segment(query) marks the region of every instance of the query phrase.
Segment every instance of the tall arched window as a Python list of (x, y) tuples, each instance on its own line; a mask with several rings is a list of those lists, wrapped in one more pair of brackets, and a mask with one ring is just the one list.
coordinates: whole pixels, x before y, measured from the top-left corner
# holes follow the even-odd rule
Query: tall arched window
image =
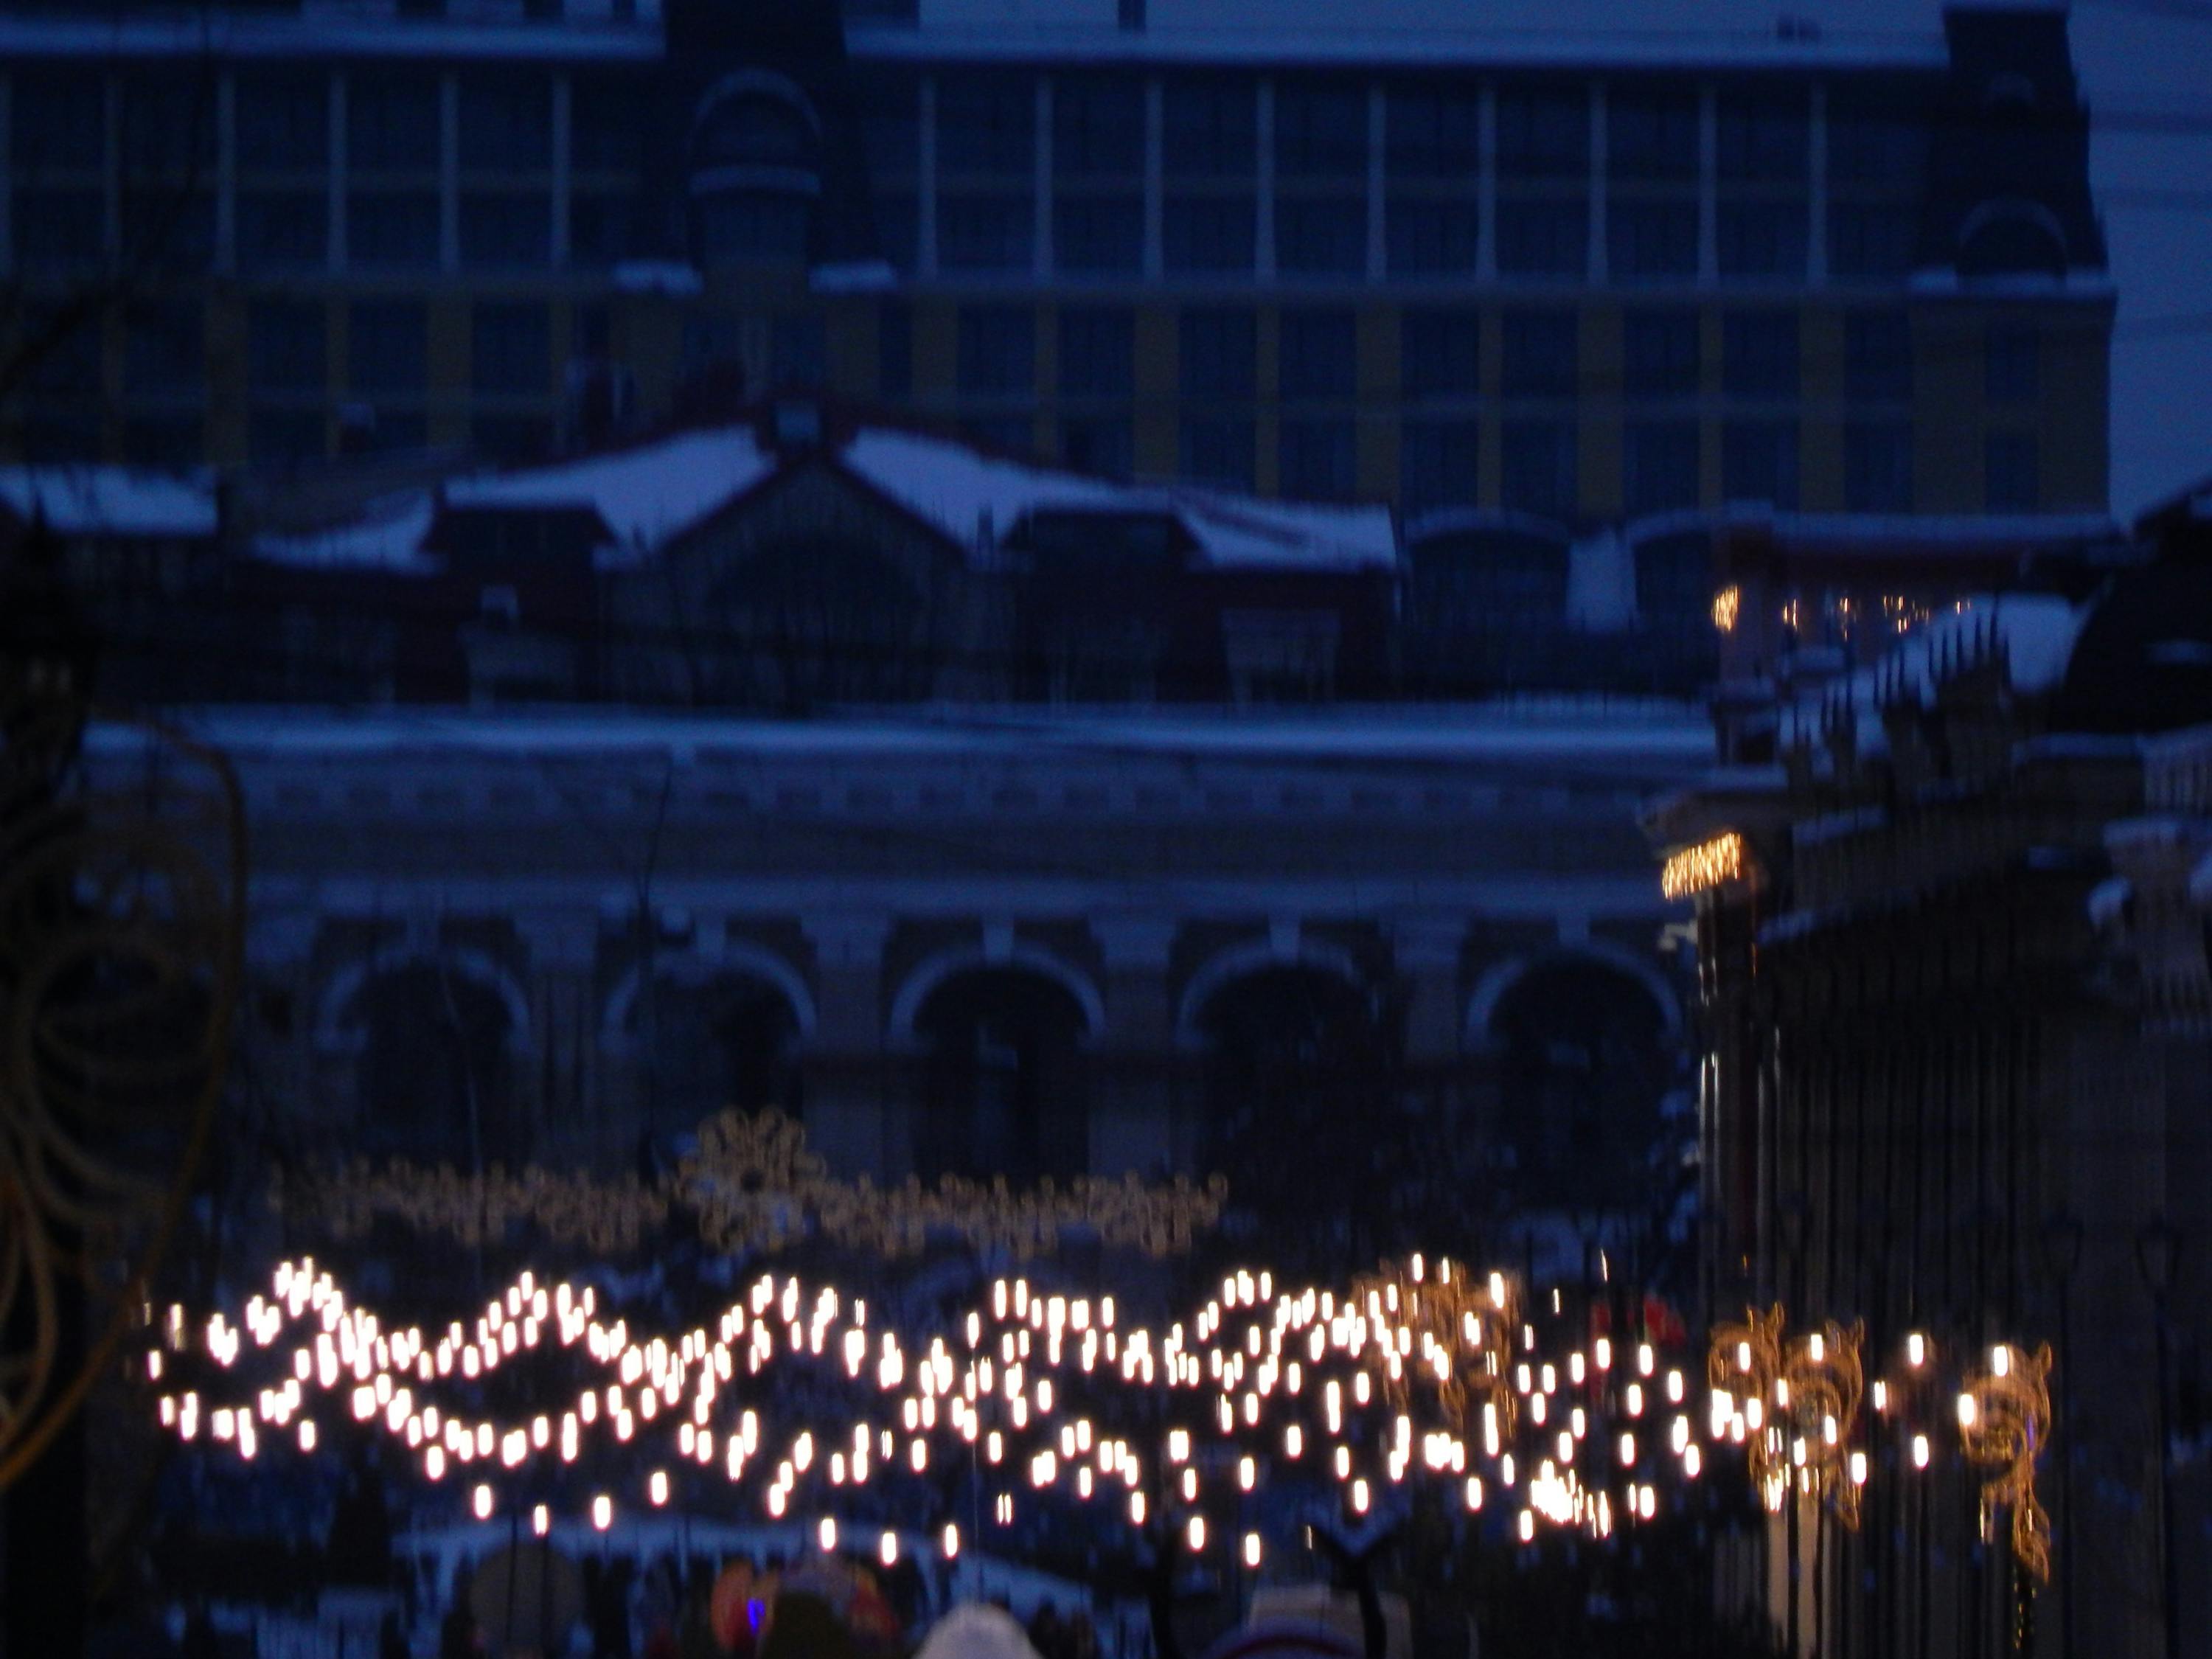
[(2041, 204), (2023, 198), (1985, 203), (1966, 216), (1959, 234), (1958, 270), (1963, 278), (2036, 276), (2057, 279), (2064, 276), (2069, 264), (2064, 231), (2056, 216)]
[(1197, 1012), (1204, 1050), (1206, 1116), (1200, 1168), (1228, 1177), (1232, 1205), (1263, 1229), (1295, 1226), (1322, 1251), (1376, 1245), (1389, 1219), (1376, 1208), (1389, 1182), (1391, 1075), (1385, 1030), (1366, 992), (1341, 975), (1312, 964), (1286, 963), (1258, 969), (1221, 985)]
[(642, 1106), (646, 1128), (653, 1134), (679, 1133), (726, 1108), (750, 1113), (773, 1108), (797, 1116), (802, 1109), (799, 1018), (783, 989), (742, 971), (704, 974), (670, 968), (639, 987), (624, 1023), (625, 1034), (635, 1040), (641, 1056)]
[(441, 960), (416, 960), (390, 968), (369, 978), (351, 1000), (344, 1022), (361, 1039), (357, 1077), (361, 1140), (374, 1150), (422, 1161), (451, 1161), (464, 1167), (520, 1160), (530, 1152), (527, 1117), (516, 1099), (510, 1060), (512, 1020), (505, 998), (485, 981)]
[(804, 262), (809, 256), (815, 209), (821, 192), (819, 119), (803, 94), (781, 76), (754, 71), (726, 76), (703, 98), (693, 125), (690, 147), (690, 187), (696, 254), (703, 265)]
[(1595, 958), (1569, 956), (1535, 963), (1507, 988), (1491, 1012), (1486, 1035), (1498, 1056), (1499, 1111), (1494, 1161), (1504, 1168), (1505, 1190), (1521, 1207), (1615, 1212), (1638, 1209), (1650, 1194), (1651, 1157), (1660, 1138), (1662, 1106), (1677, 1061), (1666, 1012), (1650, 987), (1622, 969)]
[(981, 1179), (1002, 1176), (1013, 1184), (1083, 1173), (1088, 1167), (1089, 1120), (1080, 1048), (1089, 1026), (1083, 1009), (1070, 990), (1043, 975), (1019, 968), (983, 967), (951, 975), (932, 991), (915, 1014), (915, 1030), (925, 1048), (922, 1110), (915, 1139), (915, 1170), (927, 1181), (951, 1173)]

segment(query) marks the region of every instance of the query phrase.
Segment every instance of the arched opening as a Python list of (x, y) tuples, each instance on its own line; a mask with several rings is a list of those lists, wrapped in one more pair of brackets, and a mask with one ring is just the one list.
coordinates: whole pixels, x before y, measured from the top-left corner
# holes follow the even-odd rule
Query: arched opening
[(729, 1107), (749, 1113), (774, 1109), (798, 1117), (803, 1109), (799, 1018), (784, 989), (764, 978), (737, 970), (704, 974), (671, 968), (655, 974), (650, 984), (639, 986), (623, 1022), (624, 1035), (634, 1042), (641, 1058), (642, 1117), (646, 1131), (654, 1136), (679, 1133)]
[(702, 265), (803, 262), (809, 257), (816, 207), (820, 193), (820, 131), (814, 112), (799, 91), (780, 77), (755, 74), (732, 76), (721, 82), (702, 100), (691, 134), (690, 180), (696, 251)]
[(368, 977), (349, 1001), (343, 1024), (360, 1039), (356, 1080), (361, 1141), (371, 1150), (428, 1162), (449, 1161), (465, 1168), (520, 1161), (530, 1151), (529, 1122), (517, 1098), (510, 1054), (516, 1033), (507, 1000), (498, 988), (441, 959), (418, 959), (392, 966)]
[(2066, 238), (2055, 216), (2042, 204), (2027, 200), (1986, 203), (1966, 217), (1959, 236), (1958, 270), (1966, 279), (2026, 276), (2063, 278), (2068, 268)]
[(797, 712), (828, 702), (908, 701), (927, 695), (931, 679), (927, 653), (918, 647), (927, 611), (924, 597), (904, 571), (866, 544), (833, 536), (808, 534), (772, 542), (735, 566), (713, 586), (708, 598), (722, 637), (730, 642), (720, 694), (729, 701)]
[(1520, 1208), (1616, 1215), (1645, 1207), (1652, 1192), (1652, 1158), (1662, 1135), (1662, 1111), (1677, 1061), (1668, 1012), (1649, 985), (1621, 967), (1589, 957), (1566, 955), (1534, 963), (1503, 991), (1490, 1012), (1486, 1035), (1497, 1057), (1498, 1110), (1492, 1158), (1510, 1196)]
[(914, 1139), (915, 1171), (926, 1181), (950, 1174), (980, 1179), (1002, 1176), (1016, 1186), (1047, 1176), (1064, 1179), (1086, 1171), (1090, 1124), (1081, 1047), (1090, 1028), (1085, 1012), (1073, 993), (1054, 979), (1027, 968), (988, 966), (956, 971), (933, 987), (915, 1013), (914, 1031), (924, 1049), (921, 1111)]
[(1323, 1251), (1371, 1243), (1388, 1173), (1377, 1158), (1390, 1103), (1389, 1057), (1385, 1031), (1367, 991), (1340, 974), (1310, 963), (1289, 963), (1258, 969), (1219, 985), (1196, 1011), (1196, 1027), (1204, 1045), (1205, 1128), (1200, 1167), (1227, 1176), (1234, 1206), (1264, 1226), (1298, 1219), (1305, 1237)]

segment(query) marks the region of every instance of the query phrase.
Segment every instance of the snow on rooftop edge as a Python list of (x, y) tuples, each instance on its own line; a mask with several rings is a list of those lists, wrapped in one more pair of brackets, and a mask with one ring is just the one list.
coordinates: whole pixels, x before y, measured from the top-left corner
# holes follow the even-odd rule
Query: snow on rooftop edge
[(446, 501), (454, 507), (588, 507), (597, 513), (619, 545), (633, 549), (654, 550), (747, 490), (774, 470), (775, 458), (763, 454), (750, 427), (725, 427), (680, 434), (629, 450), (599, 453), (544, 465), (455, 478), (446, 488)]
[(42, 515), (51, 530), (70, 535), (197, 538), (214, 536), (218, 525), (214, 491), (204, 483), (168, 474), (106, 465), (0, 467), (0, 504), (26, 521)]

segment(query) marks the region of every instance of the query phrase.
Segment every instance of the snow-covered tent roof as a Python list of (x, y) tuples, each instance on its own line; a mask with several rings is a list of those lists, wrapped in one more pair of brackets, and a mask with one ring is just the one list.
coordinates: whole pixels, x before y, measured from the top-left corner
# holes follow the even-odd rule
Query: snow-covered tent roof
[(173, 475), (103, 465), (0, 467), (0, 506), (25, 523), (41, 515), (51, 529), (69, 536), (193, 539), (213, 537), (218, 524), (214, 491), (208, 485)]
[(613, 562), (647, 558), (732, 502), (785, 471), (825, 457), (854, 479), (928, 526), (979, 562), (988, 562), (1023, 523), (1044, 513), (1152, 514), (1174, 518), (1189, 536), (1204, 563), (1218, 568), (1388, 569), (1397, 557), (1394, 520), (1385, 506), (1316, 506), (1263, 501), (1200, 489), (1133, 487), (994, 457), (955, 441), (884, 426), (863, 426), (824, 445), (781, 452), (764, 446), (751, 424), (687, 431), (625, 448), (549, 465), (454, 477), (441, 488), (387, 499), (359, 520), (314, 534), (262, 538), (256, 550), (270, 561), (294, 565), (417, 572), (434, 568), (425, 550), (441, 510), (586, 510), (596, 514), (608, 533), (603, 556)]
[(1336, 507), (1270, 501), (1198, 489), (1131, 487), (988, 456), (951, 441), (884, 428), (862, 428), (844, 448), (840, 458), (847, 469), (972, 550), (986, 553), (1024, 520), (1043, 513), (1159, 513), (1176, 519), (1192, 538), (1206, 563), (1219, 568), (1287, 567), (1324, 569), (1389, 568), (1396, 558), (1396, 537), (1390, 513), (1385, 507)]
[(588, 508), (599, 514), (619, 550), (652, 552), (751, 488), (775, 469), (775, 457), (763, 452), (750, 427), (724, 427), (683, 434), (635, 449), (592, 456), (552, 465), (453, 480), (445, 490), (446, 504), (455, 508)]

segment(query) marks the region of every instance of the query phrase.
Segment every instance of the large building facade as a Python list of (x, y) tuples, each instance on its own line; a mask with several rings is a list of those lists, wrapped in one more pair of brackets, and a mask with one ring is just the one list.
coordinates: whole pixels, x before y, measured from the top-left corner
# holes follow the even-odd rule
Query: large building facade
[[(1201, 0), (746, 5), (726, 0), (292, 0), (292, 4), (53, 10), (10, 5), (0, 17), (1, 261), (22, 288), (18, 341), (40, 346), (0, 441), (29, 457), (282, 467), (358, 450), (527, 455), (787, 387), (821, 388), (1077, 471), (1218, 483), (1271, 496), (1394, 501), (1420, 538), (1538, 533), (1750, 500), (1811, 511), (2033, 514), (2103, 507), (2111, 296), (2086, 174), (2087, 125), (2058, 10), (1953, 9), (1911, 33), (1855, 35), (1761, 15), (1674, 35), (1575, 29), (1571, 14), (1477, 21), (1410, 1), (1231, 21)], [(100, 301), (88, 326), (53, 328), (87, 295)]]

